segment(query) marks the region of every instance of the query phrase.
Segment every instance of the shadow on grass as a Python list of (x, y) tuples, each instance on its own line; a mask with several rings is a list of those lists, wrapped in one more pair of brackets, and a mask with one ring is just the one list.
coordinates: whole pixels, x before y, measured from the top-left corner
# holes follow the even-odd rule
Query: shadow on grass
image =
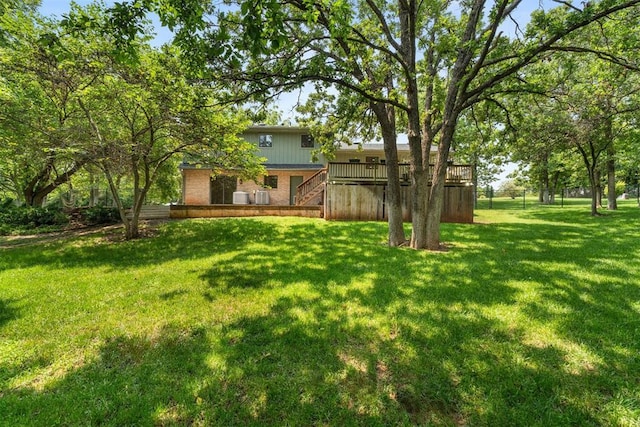
[(249, 241), (272, 240), (276, 238), (272, 227), (266, 226), (259, 220), (225, 219), (223, 220), (210, 220), (176, 221), (164, 226), (163, 231), (159, 236), (130, 241), (110, 241), (106, 239), (96, 241), (96, 236), (11, 248), (5, 248), (0, 259), (0, 271), (12, 268), (24, 268), (36, 265), (53, 265), (64, 268), (87, 267), (112, 267), (119, 270), (157, 264), (173, 260), (195, 259), (211, 256), (212, 254), (240, 249)]
[[(354, 236), (354, 230), (337, 225), (317, 227), (306, 225), (289, 227), (292, 246), (272, 245), (247, 250), (216, 265), (201, 276), (210, 284), (204, 299), (215, 302), (215, 295), (299, 286), (312, 290), (304, 296), (280, 298), (267, 315), (248, 319), (230, 326), (229, 346), (218, 351), (226, 353), (225, 360), (239, 360), (247, 355), (256, 365), (251, 377), (267, 388), (260, 399), (287, 413), (292, 403), (279, 405), (269, 386), (283, 366), (293, 369), (274, 382), (281, 395), (289, 393), (288, 402), (298, 393), (306, 393), (315, 404), (328, 408), (361, 407), (365, 414), (384, 413), (383, 423), (405, 422), (446, 424), (473, 423), (518, 423), (544, 425), (569, 423), (596, 424), (597, 420), (580, 405), (582, 387), (568, 387), (564, 397), (558, 391), (583, 379), (589, 386), (615, 390), (604, 371), (597, 370), (575, 374), (566, 370), (566, 349), (526, 341), (526, 330), (482, 314), (483, 309), (517, 304), (520, 290), (508, 282), (538, 278), (545, 293), (555, 285), (545, 283), (537, 262), (558, 256), (558, 263), (575, 262), (575, 253), (562, 255), (568, 248), (561, 246), (546, 254), (538, 239), (576, 232), (573, 228), (551, 225), (537, 227), (527, 240), (508, 245), (519, 231), (514, 227), (468, 227), (461, 241), (472, 239), (483, 243), (483, 248), (466, 250), (464, 262), (442, 264), (435, 255), (388, 248), (371, 240), (370, 236), (380, 235), (379, 225), (367, 223)], [(631, 361), (620, 357), (596, 341), (581, 341), (588, 337), (567, 324), (560, 330), (570, 339), (582, 342), (603, 359), (617, 360), (632, 368)], [(604, 299), (618, 298), (611, 319), (632, 319), (632, 297), (620, 300), (618, 296)], [(523, 305), (531, 319), (557, 320), (557, 314), (547, 311), (545, 306)], [(559, 302), (576, 312), (583, 310), (580, 294)], [(572, 282), (575, 276), (549, 271), (550, 282), (556, 278)], [(308, 376), (315, 373), (338, 387), (328, 394), (326, 384)], [(513, 264), (513, 269), (504, 268), (505, 257)], [(626, 345), (613, 338), (611, 344)], [(458, 257), (453, 253), (440, 256)]]
[(154, 337), (137, 337), (117, 336), (109, 340), (101, 347), (97, 358), (70, 372), (57, 381), (47, 385), (40, 391), (31, 388), (3, 389), (0, 410), (5, 421), (15, 425), (127, 425), (189, 424), (197, 420), (199, 412), (193, 392), (191, 379), (205, 377), (207, 370), (204, 361), (209, 346), (205, 331), (201, 329), (183, 330), (167, 326)]
[[(638, 268), (624, 269), (630, 251), (637, 251), (637, 235), (624, 219), (614, 223), (626, 232), (605, 242), (597, 222), (576, 227), (575, 222), (544, 219), (545, 213), (532, 212), (541, 223), (476, 226), (443, 225), (443, 240), (453, 242), (453, 250), (440, 255), (386, 247), (384, 223), (348, 223), (294, 222), (285, 227), (266, 220), (198, 221), (171, 226), (157, 239), (97, 247), (97, 255), (84, 247), (41, 250), (45, 263), (88, 266), (111, 265), (115, 268), (210, 256), (213, 251), (227, 254), (201, 273), (203, 304), (214, 305), (233, 296), (239, 301), (260, 300), (259, 310), (244, 312), (219, 324), (183, 328), (167, 326), (155, 337), (118, 336), (103, 344), (96, 360), (73, 370), (41, 392), (24, 389), (4, 390), (0, 411), (16, 424), (29, 423), (24, 414), (37, 407), (35, 424), (83, 424), (348, 425), (391, 425), (414, 424), (455, 425), (597, 425), (610, 402), (633, 412), (639, 367), (640, 331), (637, 326)], [(173, 304), (187, 291), (181, 290), (160, 294), (161, 299)], [(533, 330), (536, 325), (550, 329), (547, 334)], [(77, 260), (65, 260), (76, 251)]]
[(0, 328), (9, 322), (18, 318), (19, 310), (14, 306), (16, 301), (12, 299), (0, 299)]

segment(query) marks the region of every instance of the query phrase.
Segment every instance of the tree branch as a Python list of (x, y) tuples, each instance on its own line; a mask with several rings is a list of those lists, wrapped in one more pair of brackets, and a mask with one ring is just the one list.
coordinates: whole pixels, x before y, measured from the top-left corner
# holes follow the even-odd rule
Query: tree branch
[(640, 4), (640, 0), (631, 0), (607, 9), (592, 16), (587, 19), (581, 20), (571, 25), (562, 31), (548, 38), (548, 39), (529, 51), (524, 53), (515, 64), (507, 67), (501, 71), (497, 72), (489, 79), (472, 90), (465, 93), (461, 100), (461, 105), (478, 98), (481, 93), (493, 86), (527, 65), (537, 56), (544, 52), (551, 50), (558, 41), (577, 30), (587, 26), (593, 22), (606, 17), (618, 11)]
[(632, 64), (623, 60), (610, 53), (594, 49), (584, 47), (570, 46), (553, 46), (549, 48), (549, 51), (569, 52), (576, 53), (583, 53), (592, 54), (601, 59), (623, 67), (629, 70), (634, 71), (640, 71), (640, 67), (634, 64)]

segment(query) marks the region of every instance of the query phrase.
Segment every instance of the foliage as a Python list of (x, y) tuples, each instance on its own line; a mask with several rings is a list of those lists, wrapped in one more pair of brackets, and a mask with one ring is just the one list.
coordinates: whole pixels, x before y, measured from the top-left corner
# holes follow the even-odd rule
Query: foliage
[(95, 424), (108, 425), (529, 425), (633, 425), (639, 417), (640, 331), (637, 326), (640, 291), (640, 258), (628, 256), (640, 251), (637, 229), (640, 213), (633, 200), (597, 219), (585, 213), (586, 204), (518, 210), (501, 209), (477, 211), (479, 225), (443, 224), (443, 240), (454, 243), (448, 252), (436, 255), (385, 246), (386, 228), (382, 223), (352, 223), (290, 218), (223, 219), (170, 222), (152, 238), (125, 242), (103, 233), (30, 242), (0, 239), (0, 412), (7, 425)]
[[(610, 209), (615, 209), (615, 197), (616, 169), (620, 168), (623, 174), (628, 176), (638, 152), (637, 144), (633, 142), (635, 130), (632, 124), (640, 111), (638, 61), (637, 53), (632, 47), (637, 41), (634, 29), (638, 24), (637, 9), (632, 9), (604, 21), (597, 31), (580, 30), (567, 37), (541, 61), (528, 68), (522, 77), (536, 88), (537, 95), (523, 96), (510, 105), (518, 131), (518, 139), (511, 147), (514, 158), (526, 162), (531, 181), (547, 195), (555, 193), (558, 187), (568, 185), (589, 187), (592, 198), (592, 214), (596, 215), (603, 189), (600, 177), (607, 177)], [(562, 15), (567, 12), (559, 8), (554, 14)]]
[(502, 182), (498, 190), (502, 194), (512, 198), (513, 199), (517, 197), (522, 195), (523, 189), (518, 187), (515, 181), (510, 179), (511, 180), (506, 180)]
[(19, 206), (15, 205), (10, 199), (5, 199), (0, 205), (0, 234), (3, 235), (21, 232), (44, 232), (58, 229), (70, 222), (68, 216), (59, 209), (50, 207), (41, 207)]
[[(12, 42), (0, 47), (0, 123), (0, 185), (3, 190), (31, 206), (42, 206), (47, 196), (60, 186), (69, 182), (71, 178), (86, 162), (82, 143), (86, 141), (88, 128), (78, 121), (77, 97), (82, 88), (89, 84), (92, 77), (79, 72), (65, 52), (56, 42), (62, 36), (57, 25), (34, 14), (22, 16), (22, 25), (12, 29)], [(83, 65), (87, 69), (95, 68), (96, 57)]]
[(83, 219), (86, 223), (90, 225), (107, 224), (116, 223), (120, 221), (120, 217), (119, 210), (113, 207), (108, 207), (100, 205), (96, 205), (82, 210), (81, 213)]
[[(149, 27), (144, 19), (129, 32), (125, 27), (116, 31), (118, 19), (142, 17), (118, 3), (111, 10), (118, 18), (106, 15), (103, 2), (83, 7), (72, 4), (70, 13), (60, 21), (49, 21), (33, 16), (18, 42), (0, 50), (0, 67), (7, 76), (0, 80), (0, 141), (0, 185), (3, 192), (13, 194), (29, 205), (42, 206), (46, 197), (64, 184), (71, 186), (71, 180), (83, 167), (89, 169), (89, 175), (102, 172), (131, 239), (138, 235), (138, 212), (148, 196), (175, 200), (178, 157), (185, 155), (197, 156), (217, 171), (239, 168), (243, 178), (253, 178), (264, 170), (253, 146), (238, 137), (247, 124), (244, 114), (236, 108), (214, 108), (216, 94), (209, 86), (188, 79), (176, 50), (166, 46), (157, 51), (147, 44)], [(126, 216), (127, 200), (132, 200), (133, 217)], [(120, 36), (132, 37), (125, 49)], [(89, 191), (93, 200), (94, 180), (92, 176)]]
[(21, 30), (24, 26), (28, 26), (29, 15), (35, 12), (36, 7), (40, 4), (40, 0), (3, 0), (0, 4), (0, 47), (15, 42), (15, 34)]
[(483, 103), (463, 113), (459, 119), (452, 147), (456, 163), (469, 164), (474, 167), (473, 179), (475, 188), (481, 188), (495, 181), (496, 176), (501, 172), (508, 155), (508, 142), (511, 136), (510, 128), (503, 125), (504, 121), (503, 112), (490, 103)]

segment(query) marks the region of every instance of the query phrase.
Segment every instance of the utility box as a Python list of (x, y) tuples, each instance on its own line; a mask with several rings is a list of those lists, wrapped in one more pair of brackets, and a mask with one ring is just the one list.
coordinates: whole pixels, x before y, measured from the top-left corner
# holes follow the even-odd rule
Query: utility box
[(268, 205), (270, 202), (269, 192), (264, 190), (257, 190), (255, 194), (255, 204), (258, 205)]
[(249, 192), (237, 191), (233, 193), (233, 204), (240, 205), (246, 205), (250, 203), (249, 200)]

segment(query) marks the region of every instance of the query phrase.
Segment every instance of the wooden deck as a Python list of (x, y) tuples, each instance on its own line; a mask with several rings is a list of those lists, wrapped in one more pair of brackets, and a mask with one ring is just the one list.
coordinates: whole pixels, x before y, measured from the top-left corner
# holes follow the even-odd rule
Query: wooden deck
[(299, 217), (320, 218), (324, 215), (322, 206), (287, 206), (265, 205), (172, 205), (170, 211), (170, 218), (199, 218), (234, 217), (276, 216), (286, 216)]
[[(382, 163), (330, 162), (327, 167), (297, 187), (297, 204), (302, 205), (307, 201), (315, 200), (321, 194), (324, 205), (324, 218), (330, 220), (387, 220), (388, 216), (386, 203), (388, 178), (386, 165)], [(442, 218), (442, 222), (473, 223), (473, 205), (472, 166), (449, 164), (447, 170)], [(411, 221), (410, 164), (400, 164), (401, 189), (403, 221)]]
[[(386, 182), (388, 178), (387, 173), (387, 165), (379, 163), (342, 163), (332, 162), (328, 164), (327, 180), (330, 182), (343, 181), (356, 182)], [(472, 165), (458, 165), (452, 164), (447, 167), (447, 173), (445, 185), (456, 186), (460, 186), (469, 185), (472, 181)], [(410, 179), (410, 173), (409, 164), (399, 164), (401, 181), (408, 183)]]

